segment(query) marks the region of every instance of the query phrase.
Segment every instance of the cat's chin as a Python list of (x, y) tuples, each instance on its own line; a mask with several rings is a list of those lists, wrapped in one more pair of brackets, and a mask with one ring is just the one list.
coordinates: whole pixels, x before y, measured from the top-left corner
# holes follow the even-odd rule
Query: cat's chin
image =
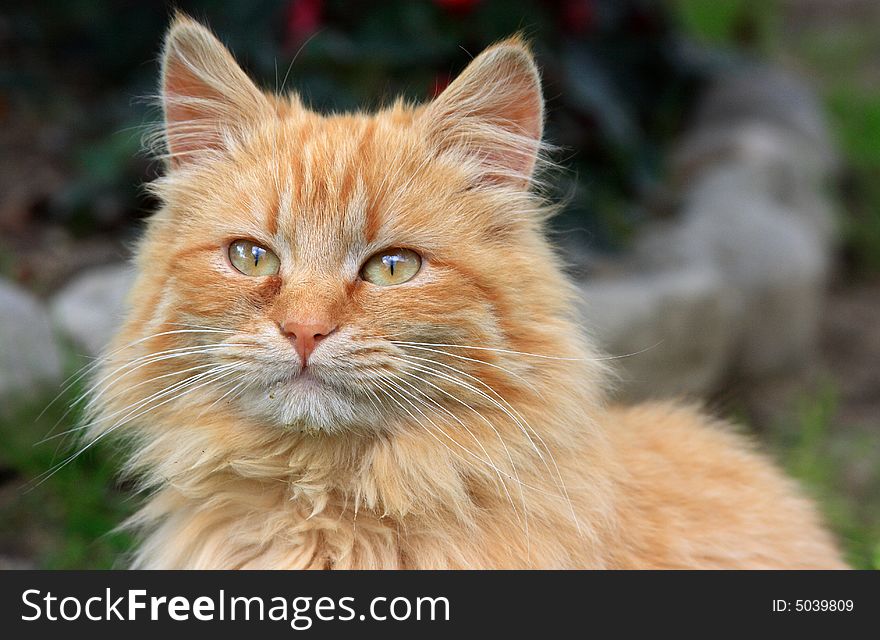
[(375, 424), (379, 418), (372, 405), (360, 401), (348, 393), (309, 374), (305, 373), (276, 382), (266, 388), (253, 390), (241, 397), (239, 401), (247, 413), (278, 428), (307, 432), (338, 432)]

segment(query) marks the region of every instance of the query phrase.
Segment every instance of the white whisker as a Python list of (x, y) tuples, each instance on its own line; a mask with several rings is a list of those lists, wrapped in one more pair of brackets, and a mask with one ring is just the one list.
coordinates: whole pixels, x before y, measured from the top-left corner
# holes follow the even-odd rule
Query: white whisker
[(114, 380), (114, 383), (124, 378), (145, 366), (170, 359), (213, 352), (231, 347), (245, 347), (252, 346), (242, 343), (220, 343), (206, 345), (181, 347), (148, 354), (127, 362), (104, 376), (92, 385), (91, 398), (85, 406), (85, 410), (89, 410), (95, 406), (100, 398), (109, 387), (98, 390), (104, 382), (131, 367), (137, 365)]
[[(414, 395), (404, 389), (397, 389), (418, 400), (428, 402), (454, 419), (471, 437), (486, 456), (487, 460), (478, 459), (495, 471), (498, 478), (511, 504), (513, 511), (517, 513), (511, 495), (503, 478), (513, 479), (519, 486), (520, 494), (523, 505), (523, 520), (524, 531), (527, 543), (527, 556), (530, 557), (530, 539), (528, 521), (528, 513), (525, 502), (523, 487), (528, 485), (522, 482), (516, 473), (515, 466), (512, 466), (513, 475), (502, 471), (491, 460), (491, 456), (482, 443), (459, 417), (425, 394), (412, 384), (399, 376), (393, 376), (397, 381), (406, 385), (418, 395)], [(511, 458), (511, 465), (514, 465)]]
[(519, 486), (524, 511), (526, 510), (523, 489), (524, 485), (519, 477), (513, 458), (503, 438), (492, 422), (481, 413), (472, 407), (467, 403), (434, 384), (405, 371), (401, 371), (405, 375), (409, 375), (432, 387), (465, 407), (471, 411), (485, 422), (495, 434), (499, 441), (510, 463), (512, 473)]
[(459, 374), (475, 380), (487, 388), (505, 404), (510, 410), (494, 399), (478, 389), (462, 381), (424, 365), (407, 363), (418, 370), (435, 375), (473, 392), (489, 401), (511, 419), (521, 430), (531, 445), (549, 473), (554, 476), (545, 458), (528, 432), (531, 431), (540, 442), (550, 457), (555, 469), (554, 481), (561, 492), (561, 496), (567, 503), (574, 523), (580, 534), (581, 528), (559, 467), (551, 450), (535, 429), (531, 427), (522, 415), (508, 402), (490, 386), (480, 379), (442, 363), (410, 355), (405, 357), (393, 356), (406, 363), (405, 358), (413, 358), (448, 367)]
[(476, 363), (497, 369), (523, 382), (528, 389), (534, 389), (534, 384), (516, 373), (497, 364), (474, 358), (436, 349), (416, 345), (393, 343), (401, 349), (406, 348), (415, 349), (444, 355), (461, 360)]
[[(386, 379), (381, 379), (382, 381), (378, 389), (384, 392), (386, 396), (390, 399), (413, 420), (415, 424), (421, 426), (425, 432), (430, 435), (453, 455), (467, 464), (467, 461), (454, 451), (442, 441), (407, 409), (400, 402), (392, 393), (401, 391), (400, 389), (390, 388), (390, 381)], [(411, 406), (428, 419), (431, 423), (436, 428), (456, 445), (468, 454), (494, 470), (500, 475), (511, 476), (507, 473), (502, 471), (489, 460), (484, 460), (474, 453), (462, 445), (434, 423), (411, 402), (407, 401)], [(513, 510), (518, 515), (511, 496), (506, 486), (503, 482), (501, 482)]]
[[(32, 490), (38, 487), (79, 456), (128, 422), (144, 415), (170, 402), (175, 401), (201, 388), (235, 372), (234, 370), (221, 372), (216, 378), (209, 379), (194, 387), (189, 388), (157, 404), (140, 411), (136, 408), (121, 418), (113, 425), (100, 433), (77, 451), (64, 460), (34, 479), (27, 490)], [(181, 387), (177, 387), (174, 391), (179, 391)], [(86, 427), (95, 425), (87, 425)]]
[[(69, 376), (62, 384), (64, 385), (57, 395), (47, 404), (35, 420), (39, 420), (49, 408), (80, 380), (109, 359), (110, 357), (144, 342), (161, 336), (185, 333), (202, 333), (223, 332), (214, 328), (190, 328), (181, 330), (167, 331), (150, 335), (133, 341), (97, 358), (92, 362), (85, 365)], [(172, 325), (176, 325), (180, 323), (167, 323)]]
[(499, 348), (443, 343), (424, 343), (393, 340), (389, 340), (390, 343), (397, 345), (420, 346), (452, 348), (483, 351), (530, 357), (549, 360), (575, 362), (598, 362), (618, 359), (635, 356), (655, 348), (660, 345), (663, 341), (659, 341), (653, 345), (631, 353), (619, 355), (595, 357), (591, 358), (575, 358), (523, 352)]
[(236, 365), (211, 365), (212, 369), (203, 373), (188, 377), (181, 381), (176, 382), (142, 399), (129, 404), (122, 408), (108, 414), (102, 414), (100, 418), (94, 419), (84, 424), (45, 438), (37, 443), (38, 444), (75, 432), (89, 429), (124, 412), (137, 409), (154, 400), (160, 399), (200, 380), (231, 368)]

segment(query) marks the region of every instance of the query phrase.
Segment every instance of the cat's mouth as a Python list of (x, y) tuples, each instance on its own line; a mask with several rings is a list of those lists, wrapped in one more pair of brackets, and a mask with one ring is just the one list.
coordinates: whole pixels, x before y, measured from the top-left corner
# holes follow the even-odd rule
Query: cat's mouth
[(272, 389), (277, 389), (281, 388), (302, 390), (317, 389), (327, 386), (327, 382), (315, 374), (313, 367), (303, 366), (279, 377), (269, 385)]
[(313, 370), (307, 366), (303, 366), (299, 371), (291, 375), (288, 380), (288, 384), (292, 385), (295, 388), (304, 390), (320, 388), (326, 386), (326, 382), (315, 375)]
[(266, 387), (253, 389), (241, 397), (241, 401), (254, 414), (286, 428), (318, 429), (332, 431), (345, 426), (364, 422), (364, 409), (351, 391), (339, 380), (321, 374), (316, 367), (310, 366), (287, 371), (280, 375)]
[(350, 391), (347, 385), (341, 380), (328, 371), (320, 371), (321, 367), (305, 366), (284, 373), (268, 385), (270, 394), (275, 397), (283, 396), (300, 397), (307, 397), (314, 400), (330, 395), (342, 394), (349, 395)]

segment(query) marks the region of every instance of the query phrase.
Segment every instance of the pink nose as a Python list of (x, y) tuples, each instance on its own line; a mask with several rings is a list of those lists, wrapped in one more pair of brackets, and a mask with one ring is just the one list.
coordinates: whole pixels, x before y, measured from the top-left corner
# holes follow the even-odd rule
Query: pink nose
[(295, 348), (301, 359), (303, 366), (306, 366), (308, 358), (314, 350), (318, 343), (335, 331), (336, 326), (327, 322), (319, 322), (313, 321), (307, 322), (285, 321), (280, 326), (282, 331), (293, 343)]

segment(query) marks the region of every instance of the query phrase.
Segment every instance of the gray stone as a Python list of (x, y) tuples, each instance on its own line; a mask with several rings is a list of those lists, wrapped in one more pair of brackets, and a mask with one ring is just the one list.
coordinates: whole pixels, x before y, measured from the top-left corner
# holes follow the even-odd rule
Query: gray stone
[(730, 300), (739, 310), (740, 323), (734, 328), (739, 344), (732, 367), (740, 373), (762, 375), (798, 366), (814, 355), (823, 299), (830, 266), (829, 249), (824, 230), (805, 217), (801, 209), (785, 205), (765, 189), (751, 167), (730, 163), (707, 171), (693, 187), (675, 224), (650, 230), (638, 242), (637, 257), (647, 270), (678, 268), (709, 269), (719, 273)]
[(33, 570), (38, 568), (35, 562), (31, 559), (4, 555), (0, 555), (0, 571), (17, 570)]
[(735, 334), (736, 310), (729, 302), (722, 279), (711, 269), (680, 269), (650, 274), (591, 281), (582, 284), (582, 316), (588, 333), (613, 362), (613, 367), (619, 374), (616, 396), (627, 399), (699, 395), (720, 383), (730, 356)]
[(122, 322), (125, 311), (125, 299), (134, 277), (133, 271), (126, 265), (113, 265), (90, 270), (78, 276), (52, 299), (50, 306), (53, 321), (63, 335), (92, 356), (98, 355), (103, 351)]
[(819, 103), (804, 82), (773, 69), (753, 68), (719, 77), (699, 107), (693, 125), (671, 157), (671, 183), (666, 191), (677, 210), (675, 215), (644, 230), (624, 262), (630, 275), (608, 277), (595, 271), (583, 284), (585, 323), (600, 344), (616, 361), (621, 373), (621, 394), (631, 398), (709, 392), (731, 373), (753, 378), (780, 374), (804, 364), (815, 353), (822, 307), (836, 234), (835, 215), (824, 188), (837, 162)]
[(32, 295), (11, 283), (0, 280), (0, 365), (0, 396), (4, 404), (14, 396), (29, 393), (39, 388), (57, 385), (62, 377), (62, 358), (52, 330), (48, 314), (43, 305)]
[(807, 223), (812, 225), (830, 249), (834, 242), (836, 229), (834, 213), (826, 193), (831, 167), (823, 152), (819, 151), (806, 139), (762, 122), (753, 122), (723, 129), (703, 129), (694, 131), (683, 140), (673, 155), (672, 168), (675, 189), (686, 199), (692, 191), (704, 189), (706, 181), (717, 181), (716, 175), (719, 171), (729, 173), (728, 180), (735, 179), (746, 194), (755, 193), (795, 212)]
[(755, 65), (725, 72), (717, 77), (702, 97), (694, 117), (693, 131), (708, 130), (721, 132), (735, 129), (744, 124), (761, 123), (780, 132), (792, 134), (808, 142), (812, 154), (823, 158), (833, 165), (836, 156), (821, 103), (815, 91), (806, 80), (789, 72), (774, 67)]

